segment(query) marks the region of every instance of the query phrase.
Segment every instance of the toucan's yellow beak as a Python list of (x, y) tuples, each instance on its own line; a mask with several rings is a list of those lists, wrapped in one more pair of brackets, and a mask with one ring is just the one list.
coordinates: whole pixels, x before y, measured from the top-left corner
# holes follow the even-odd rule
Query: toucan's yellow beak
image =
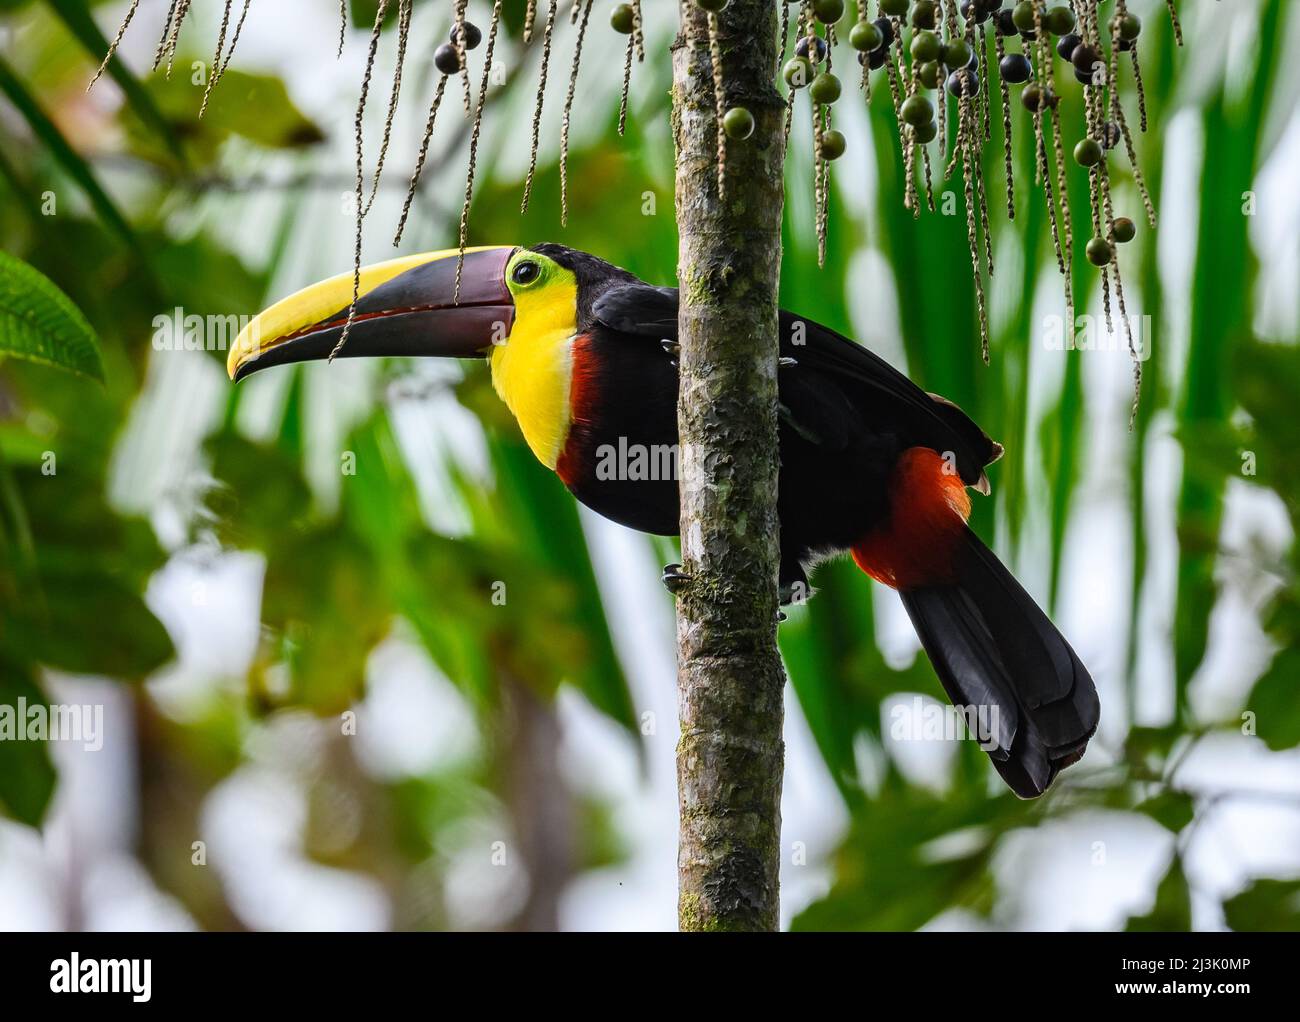
[[(391, 260), (362, 269), (354, 322), (339, 357), (402, 356), (478, 357), (509, 336), (515, 310), (504, 272), (515, 247), (501, 246), (466, 249), (457, 293), (458, 250), (445, 250)], [(261, 313), (240, 333), (228, 355), (228, 373), (234, 381), (266, 367), (330, 357), (343, 333), (353, 295), (354, 274), (347, 272), (293, 294)]]

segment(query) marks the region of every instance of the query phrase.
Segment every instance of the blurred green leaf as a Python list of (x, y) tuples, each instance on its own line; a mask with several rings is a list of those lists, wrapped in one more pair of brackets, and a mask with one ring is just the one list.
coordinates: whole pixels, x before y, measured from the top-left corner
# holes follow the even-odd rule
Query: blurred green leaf
[(1130, 918), (1124, 928), (1131, 932), (1164, 932), (1185, 931), (1191, 929), (1191, 912), (1190, 893), (1180, 858), (1175, 855), (1167, 872), (1158, 885), (1153, 906), (1148, 913)]
[[(45, 741), (0, 740), (0, 807), (12, 818), (31, 826), (39, 826), (53, 794), (56, 782), (56, 776)], [(29, 705), (45, 705), (47, 701), (25, 666), (0, 652), (0, 707), (12, 708), (15, 714), (21, 698)], [(20, 728), (24, 722), (15, 720)]]
[(1282, 932), (1294, 932), (1300, 928), (1300, 879), (1257, 879), (1242, 892), (1224, 902), (1225, 919), (1231, 929), (1242, 932), (1277, 931)]
[(1253, 714), (1256, 733), (1272, 751), (1280, 751), (1300, 746), (1300, 649), (1292, 647), (1279, 651), (1269, 668), (1256, 683), (1244, 707)]
[(73, 303), (46, 277), (25, 263), (0, 251), (0, 355), (7, 354), (103, 380), (104, 372), (98, 339), (93, 329)]
[(1194, 818), (1194, 802), (1192, 796), (1184, 791), (1166, 790), (1138, 804), (1135, 811), (1145, 814), (1168, 829), (1176, 833), (1182, 830)]
[(949, 907), (961, 907), (984, 915), (992, 908), (994, 889), (988, 863), (999, 836), (1026, 820), (1032, 805), (1008, 795), (989, 798), (964, 788), (962, 800), (941, 798), (912, 788), (875, 802), (855, 816), (851, 833), (837, 856), (835, 884), (829, 893), (796, 917), (791, 928), (799, 930), (916, 930)]
[[(104, 675), (125, 680), (138, 680), (170, 660), (174, 652), (169, 635), (136, 591), (110, 575), (69, 566), (61, 570), (42, 567), (39, 579), (40, 594), (31, 605), (14, 609), (12, 620), (15, 627), (7, 645), (38, 663), (73, 673)], [(112, 628), (99, 627), (94, 623), (101, 614), (111, 614)]]
[[(207, 111), (201, 119), (198, 115), (206, 83), (195, 84), (190, 75), (182, 70), (190, 67), (190, 60), (177, 58), (177, 70), (171, 77), (161, 74), (152, 75), (145, 84), (151, 96), (176, 133), (201, 163), (211, 162), (222, 144), (234, 134), (264, 147), (276, 149), (296, 149), (317, 144), (326, 138), (320, 128), (297, 108), (282, 81), (275, 76), (228, 69), (212, 93)], [(203, 58), (205, 68), (208, 58)]]

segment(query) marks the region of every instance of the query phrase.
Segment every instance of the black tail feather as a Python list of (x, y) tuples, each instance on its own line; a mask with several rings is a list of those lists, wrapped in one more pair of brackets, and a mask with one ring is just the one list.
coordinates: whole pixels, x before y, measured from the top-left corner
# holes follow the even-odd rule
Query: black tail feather
[(996, 722), (991, 734), (981, 736), (997, 770), (1019, 797), (1032, 798), (1044, 793), (1061, 770), (1079, 760), (1098, 725), (1099, 704), (1092, 678), (1062, 635), (994, 554), (967, 528), (958, 556), (954, 583), (914, 589), (900, 595), (943, 686), (956, 706), (982, 708), (991, 724)]

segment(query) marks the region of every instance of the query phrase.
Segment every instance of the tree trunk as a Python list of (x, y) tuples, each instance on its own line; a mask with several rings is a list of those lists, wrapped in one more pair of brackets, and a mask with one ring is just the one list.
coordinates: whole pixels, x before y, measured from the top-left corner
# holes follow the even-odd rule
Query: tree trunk
[(778, 548), (777, 491), (777, 310), (783, 194), (784, 105), (776, 90), (776, 0), (733, 0), (716, 18), (726, 107), (744, 105), (757, 123), (749, 140), (726, 140), (724, 195), (718, 189), (718, 125), (709, 41), (709, 19), (693, 0), (679, 0), (682, 31), (674, 46), (673, 123), (676, 146), (676, 213), (679, 232), (680, 338), (681, 546), (688, 582), (678, 598), (678, 670), (681, 737), (677, 753), (680, 820), (679, 869), (679, 924), (682, 930), (775, 930), (779, 922), (780, 809), (784, 672), (776, 645)]

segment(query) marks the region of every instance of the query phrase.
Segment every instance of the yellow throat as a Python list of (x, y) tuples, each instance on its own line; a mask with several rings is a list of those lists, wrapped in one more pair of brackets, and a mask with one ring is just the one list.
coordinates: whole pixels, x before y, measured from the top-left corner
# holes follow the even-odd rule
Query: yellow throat
[[(507, 266), (506, 277), (515, 305), (514, 324), (507, 338), (493, 347), (489, 361), (493, 385), (518, 422), (525, 439), (535, 456), (549, 468), (554, 469), (562, 452), (570, 427), (570, 385), (572, 370), (572, 342), (577, 331), (577, 282), (572, 272), (539, 253), (521, 249)], [(521, 269), (520, 263), (532, 264)]]

